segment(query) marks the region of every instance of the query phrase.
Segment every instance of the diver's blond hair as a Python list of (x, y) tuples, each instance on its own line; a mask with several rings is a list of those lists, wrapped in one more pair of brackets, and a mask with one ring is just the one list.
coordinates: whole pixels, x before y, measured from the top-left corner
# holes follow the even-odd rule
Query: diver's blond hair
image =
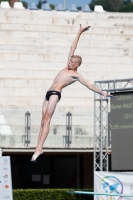
[(77, 55), (74, 55), (70, 57), (75, 58), (76, 58), (78, 63), (79, 63), (79, 67), (81, 65), (82, 61), (82, 60), (81, 56)]

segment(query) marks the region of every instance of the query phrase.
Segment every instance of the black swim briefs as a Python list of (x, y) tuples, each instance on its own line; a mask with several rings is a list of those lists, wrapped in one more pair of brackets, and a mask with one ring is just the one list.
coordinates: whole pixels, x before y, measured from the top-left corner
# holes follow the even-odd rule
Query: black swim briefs
[(47, 91), (45, 99), (47, 100), (45, 101), (49, 101), (50, 96), (53, 95), (58, 95), (58, 98), (60, 101), (61, 97), (61, 93), (57, 91), (53, 90), (49, 90), (51, 91)]

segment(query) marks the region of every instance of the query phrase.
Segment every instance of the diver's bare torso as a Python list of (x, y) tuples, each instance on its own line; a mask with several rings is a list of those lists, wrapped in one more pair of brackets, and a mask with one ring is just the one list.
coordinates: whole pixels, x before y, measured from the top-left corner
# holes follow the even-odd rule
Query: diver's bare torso
[(80, 25), (80, 28), (78, 33), (73, 43), (72, 44), (68, 57), (67, 66), (62, 70), (58, 73), (54, 80), (52, 85), (49, 89), (49, 90), (46, 94), (45, 100), (44, 100), (42, 108), (42, 117), (40, 131), (38, 139), (38, 141), (34, 155), (32, 157), (31, 161), (36, 162), (37, 157), (43, 153), (43, 150), (42, 150), (44, 142), (49, 132), (50, 124), (51, 119), (54, 112), (57, 104), (61, 97), (61, 92), (63, 88), (77, 81), (78, 81), (89, 89), (102, 95), (103, 95), (105, 99), (107, 96), (111, 96), (109, 97), (113, 96), (105, 93), (104, 93), (100, 90), (94, 86), (89, 84), (82, 76), (82, 75), (77, 72), (77, 68), (81, 65), (82, 61), (82, 58), (79, 56), (74, 56), (74, 53), (76, 48), (81, 34), (86, 31), (91, 27), (89, 26), (88, 26), (84, 28)]
[(53, 90), (61, 92), (63, 88), (75, 82), (76, 80), (77, 82), (77, 79), (78, 73), (72, 70), (69, 70), (68, 68), (64, 68), (66, 69), (61, 70), (57, 75), (54, 80), (53, 84), (52, 85), (49, 89), (50, 90), (48, 91)]

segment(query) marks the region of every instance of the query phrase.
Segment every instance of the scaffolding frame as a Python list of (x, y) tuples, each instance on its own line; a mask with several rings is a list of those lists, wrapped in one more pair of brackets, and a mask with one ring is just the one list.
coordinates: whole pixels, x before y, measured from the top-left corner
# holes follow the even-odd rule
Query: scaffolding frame
[[(101, 95), (97, 93), (94, 93), (94, 171), (108, 171), (108, 156), (109, 148), (112, 148), (109, 145), (108, 137), (110, 133), (110, 130), (108, 125), (110, 108), (110, 98), (103, 99), (105, 98)], [(94, 83), (95, 87), (96, 87), (106, 93), (113, 92), (133, 91), (133, 78), (129, 78), (131, 79), (118, 79), (114, 80), (96, 81)]]

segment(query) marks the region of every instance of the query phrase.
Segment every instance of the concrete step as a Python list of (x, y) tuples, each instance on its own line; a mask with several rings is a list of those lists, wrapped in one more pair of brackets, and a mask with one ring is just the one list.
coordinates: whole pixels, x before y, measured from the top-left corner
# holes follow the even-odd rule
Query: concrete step
[[(66, 129), (66, 113), (71, 112), (72, 114), (72, 125), (75, 131), (76, 128), (81, 128), (89, 131), (91, 126), (92, 128), (93, 126), (93, 117), (94, 119), (93, 112), (93, 108), (87, 107), (78, 107), (78, 109), (75, 108), (77, 107), (71, 107), (67, 108), (66, 106), (62, 108), (63, 107), (57, 106), (57, 108), (52, 118), (50, 127), (53, 133), (53, 130), (56, 126), (57, 130), (59, 130), (60, 133), (65, 131)], [(19, 133), (24, 134), (25, 130), (25, 112), (27, 112), (26, 108), (23, 108), (23, 110), (18, 110), (14, 108), (10, 109), (4, 109), (3, 107), (3, 111), (2, 114), (3, 114), (8, 125), (10, 125), (13, 134)], [(41, 109), (41, 107), (39, 112), (39, 109), (35, 110), (32, 107), (27, 109), (30, 113), (31, 119), (31, 133), (37, 134), (39, 132), (40, 128), (42, 114)]]
[[(26, 88), (20, 87), (16, 87), (18, 88), (13, 87), (5, 88), (1, 87), (3, 88), (0, 88), (0, 95), (11, 97), (12, 96), (22, 97), (27, 96), (31, 97), (44, 96), (44, 88), (36, 88), (38, 89), (33, 88), (29, 87), (31, 88), (24, 87)], [(88, 92), (88, 89), (85, 87), (83, 87), (82, 90), (81, 89), (79, 93), (79, 88), (71, 89), (66, 91), (65, 89), (62, 93), (63, 97), (63, 98), (67, 98), (69, 96), (70, 99), (74, 97), (75, 98), (79, 98), (83, 97), (86, 98), (90, 98), (92, 96), (91, 92)]]
[[(133, 48), (130, 41), (130, 44), (126, 43), (127, 44), (118, 42), (117, 43), (115, 42), (112, 46), (112, 43), (110, 42), (111, 46), (110, 44), (108, 48), (108, 41), (107, 44), (106, 48), (100, 47), (99, 44), (94, 48), (92, 47), (91, 49), (88, 45), (88, 47), (84, 47), (77, 49), (78, 54), (84, 57), (89, 55), (89, 57), (92, 56), (115, 56), (113, 55), (122, 56), (131, 57), (133, 53)], [(66, 50), (66, 47), (60, 46), (59, 45), (55, 47), (39, 46), (27, 46), (11, 45), (5, 44), (7, 45), (2, 45), (2, 47), (0, 47), (0, 52), (3, 54), (10, 54), (14, 52), (15, 54), (18, 53), (21, 57), (21, 53), (34, 54), (34, 53), (46, 56), (46, 55), (50, 57), (50, 54), (54, 55), (55, 58), (55, 54), (59, 54), (64, 57), (66, 56), (66, 60), (67, 60), (67, 56), (69, 52), (69, 50)], [(131, 48), (129, 49), (126, 47), (130, 46), (131, 44)], [(121, 49), (120, 47), (121, 45)]]
[(89, 19), (93, 19), (94, 21), (94, 17), (95, 18), (99, 20), (101, 19), (116, 20), (122, 20), (124, 21), (129, 20), (127, 21), (132, 20), (132, 13), (119, 13), (115, 12), (98, 13), (94, 12), (90, 13), (78, 12), (74, 13), (76, 12), (65, 11), (67, 12), (58, 12), (54, 10), (50, 12), (49, 11), (37, 10), (39, 11), (30, 10), (26, 9), (28, 10), (10, 10), (10, 12), (7, 11), (9, 10), (3, 10), (2, 8), (0, 15), (5, 15), (10, 18), (11, 17), (21, 16), (19, 17), (25, 16), (35, 18), (33, 17), (43, 18), (43, 17), (45, 18), (49, 16), (50, 17), (54, 17), (52, 18), (59, 17), (57, 18), (63, 17), (63, 16), (68, 18), (69, 15), (69, 19), (73, 18), (77, 18), (77, 17), (82, 19), (87, 18), (89, 21)]
[[(10, 103), (9, 101), (9, 97), (5, 96), (6, 97), (1, 97), (1, 102), (2, 106), (9, 106), (9, 102), (10, 104), (10, 105), (14, 106), (18, 105), (16, 106), (24, 106), (28, 109), (29, 106), (40, 106), (41, 109), (42, 105), (42, 104), (45, 97), (45, 94), (43, 98), (43, 96), (39, 97), (36, 97), (32, 98), (32, 101), (31, 101), (31, 97), (28, 96), (27, 98), (26, 96), (24, 97), (18, 98), (18, 96), (14, 97), (11, 97), (10, 99)], [(69, 107), (80, 106), (80, 107), (84, 106), (92, 108), (91, 107), (93, 106), (93, 96), (92, 97), (92, 98), (88, 98), (80, 97), (78, 99), (73, 97), (74, 98), (68, 98), (70, 97), (64, 98), (62, 98), (62, 99), (58, 104), (57, 106), (65, 107)], [(95, 95), (93, 93), (92, 93), (92, 95)]]
[[(9, 114), (8, 112), (8, 115), (4, 115), (8, 125), (10, 125), (12, 132), (15, 134), (21, 132), (19, 133), (24, 133), (25, 131), (25, 113), (20, 114), (22, 113), (15, 115), (17, 114)], [(82, 128), (86, 129), (85, 127), (87, 126), (88, 129), (89, 126), (89, 128), (93, 126), (93, 118), (94, 118), (92, 110), (89, 111), (84, 114), (86, 115), (82, 115), (81, 111), (80, 113), (79, 111), (78, 115), (74, 115), (74, 113), (72, 113), (72, 125), (77, 127), (82, 126)], [(63, 125), (63, 129), (65, 132), (66, 128), (66, 113), (62, 113), (58, 112), (58, 114), (54, 114), (52, 118), (50, 127), (52, 127), (56, 126), (61, 128)], [(34, 115), (31, 109), (30, 114), (31, 112), (31, 133), (38, 133), (40, 129), (41, 121), (41, 112), (39, 113), (36, 112)]]
[[(12, 35), (15, 30), (13, 30), (12, 28), (10, 32), (6, 31), (2, 31), (0, 36), (0, 44), (21, 45), (25, 46), (29, 45), (36, 46), (46, 46), (46, 44), (54, 48), (56, 44), (57, 47), (60, 43), (62, 47), (69, 47), (73, 41), (73, 40), (75, 37), (75, 33), (57, 33), (45, 31), (45, 32), (40, 33), (40, 37), (35, 37), (35, 35), (32, 36), (32, 34), (28, 37), (29, 33), (25, 38), (22, 33), (23, 33), (21, 30), (20, 35), (17, 34), (17, 39)], [(90, 41), (101, 42), (99, 41), (106, 42), (118, 42), (133, 41), (132, 34), (127, 35), (123, 34), (124, 35), (120, 35), (114, 34), (116, 35), (102, 34), (95, 34), (97, 33), (91, 34), (86, 33), (81, 36), (82, 42), (79, 41), (80, 46), (83, 47), (85, 46), (85, 42), (88, 40)], [(9, 38), (9, 33), (11, 37)], [(19, 37), (19, 41), (18, 39)], [(36, 33), (36, 30), (35, 31)]]
[[(10, 34), (10, 37), (14, 37), (19, 38), (24, 37), (33, 38), (31, 37), (38, 38), (43, 38), (45, 37), (45, 33), (44, 32), (46, 31), (51, 33), (51, 32), (63, 34), (66, 33), (70, 34), (71, 32), (76, 34), (78, 30), (79, 22), (79, 20), (77, 25), (71, 26), (65, 25), (67, 26), (55, 25), (56, 26), (50, 25), (40, 24), (40, 26), (44, 26), (43, 30), (41, 30), (39, 31), (38, 25), (37, 25), (33, 28), (33, 25), (27, 25), (27, 26), (22, 24), (27, 22), (21, 22), (21, 20), (19, 20), (18, 23), (16, 21), (15, 24), (10, 23), (12, 24), (5, 23), (0, 25), (1, 28), (0, 37), (9, 37)], [(130, 25), (125, 28), (124, 27), (124, 23), (122, 26), (112, 27), (107, 27), (107, 20), (106, 22), (106, 26), (102, 27), (92, 26), (89, 31), (90, 32), (85, 33), (87, 39), (87, 35), (91, 35), (93, 34), (97, 35), (102, 35), (102, 34), (107, 36), (110, 35), (115, 36), (120, 36), (124, 34), (127, 38), (127, 36), (132, 36), (133, 26)], [(35, 24), (38, 24), (39, 20), (35, 18), (34, 22)], [(29, 18), (30, 24), (33, 24), (32, 20), (30, 19)], [(40, 23), (42, 19), (43, 20), (42, 18), (40, 21)], [(57, 38), (56, 38), (57, 40), (59, 39)], [(17, 16), (16, 19), (18, 18)], [(50, 38), (50, 33), (49, 36)], [(30, 28), (31, 26), (32, 28)]]
[[(1, 61), (17, 61), (21, 62), (25, 61), (30, 62), (63, 62), (67, 60), (67, 55), (63, 54), (62, 55), (54, 54), (49, 55), (47, 54), (34, 54), (28, 53), (30, 54), (11, 53), (1, 53), (0, 56)], [(131, 53), (129, 53), (129, 57), (127, 53), (131, 51), (129, 51), (125, 49), (123, 52), (124, 55), (125, 53), (125, 56), (115, 55), (117, 56), (98, 55), (97, 57), (93, 55), (94, 56), (84, 55), (82, 57), (84, 62), (91, 62), (95, 63), (95, 62), (97, 58), (97, 62), (105, 64), (106, 63), (117, 64), (115, 63), (124, 64), (129, 64), (133, 63), (133, 59), (132, 55), (130, 56)], [(78, 54), (78, 50), (76, 53)]]
[[(0, 70), (12, 70), (10, 69), (17, 70), (25, 70), (25, 72), (28, 68), (28, 71), (33, 70), (31, 71), (36, 71), (36, 70), (44, 72), (47, 71), (51, 72), (55, 71), (57, 73), (61, 70), (66, 66), (66, 62), (36, 62), (38, 63), (34, 62), (20, 61), (22, 62), (16, 61), (0, 61)], [(80, 74), (86, 75), (86, 71), (87, 72), (95, 73), (100, 70), (102, 72), (106, 71), (111, 72), (117, 71), (126, 72), (131, 71), (133, 70), (132, 65), (132, 63), (126, 64), (126, 69), (124, 63), (104, 63), (106, 64), (95, 62), (84, 62), (84, 58), (81, 66), (78, 70)], [(45, 78), (46, 79), (39, 77), (35, 79), (31, 77), (32, 78), (25, 78), (27, 77), (20, 78), (16, 78), (10, 77), (12, 78), (6, 78), (0, 79), (0, 82), (4, 84), (4, 82), (8, 84), (7, 80), (8, 81), (10, 82), (10, 86), (16, 86), (16, 84), (20, 85), (21, 84), (24, 86), (31, 86), (35, 87), (44, 86), (44, 85), (49, 83), (49, 85), (52, 83), (53, 79), (49, 77)], [(72, 84), (72, 86), (75, 86), (75, 84)], [(17, 82), (18, 80), (18, 84)]]
[[(24, 144), (24, 137), (22, 140), (22, 136), (18, 135), (15, 135), (11, 136), (0, 136), (0, 146), (5, 148), (10, 146), (10, 148), (15, 147), (22, 147), (20, 148), (27, 146), (27, 144)], [(70, 146), (70, 147), (83, 148), (93, 148), (93, 138), (91, 135), (90, 137), (85, 135), (86, 136), (78, 136), (72, 137), (72, 142)], [(48, 148), (52, 148), (61, 147), (59, 148), (65, 147), (65, 144), (63, 136), (50, 136), (50, 134), (47, 138), (43, 147)], [(30, 140), (30, 144), (29, 142), (28, 147), (30, 147), (35, 148), (37, 144), (38, 135), (32, 135), (31, 139)], [(65, 134), (64, 135), (65, 137)]]
[[(32, 18), (25, 16), (24, 15), (22, 19), (20, 16), (15, 17), (17, 18), (12, 17), (8, 18), (8, 22), (6, 19), (6, 16), (1, 18), (0, 23), (1, 31), (8, 31), (12, 30), (17, 31), (23, 31), (36, 32), (37, 29), (39, 31), (37, 32), (42, 32), (46, 31), (60, 33), (58, 32), (65, 33), (70, 33), (71, 31), (75, 34), (78, 30), (79, 23), (83, 24), (87, 26), (88, 24), (88, 20), (80, 19), (73, 19), (74, 23), (75, 24), (72, 24), (68, 25), (67, 20), (67, 18), (61, 18), (61, 19), (57, 17), (55, 19), (54, 17), (50, 18), (44, 18), (37, 19), (36, 17)], [(89, 31), (91, 33), (95, 33), (103, 32), (107, 34), (109, 34), (108, 29), (111, 30), (111, 35), (112, 35), (116, 34), (121, 35), (122, 31), (127, 34), (130, 34), (132, 29), (133, 29), (132, 20), (130, 22), (129, 20), (124, 22), (120, 21), (112, 20), (108, 20), (103, 19), (103, 20), (98, 19), (100, 20), (92, 19), (90, 25), (91, 27)], [(126, 26), (129, 30), (123, 29), (123, 26)], [(113, 30), (114, 28), (114, 34), (113, 32), (112, 28)], [(70, 21), (72, 20), (71, 18)]]
[[(42, 73), (41, 71), (34, 71), (16, 70), (1, 70), (1, 77), (2, 79), (9, 78), (9, 79), (13, 78), (13, 79), (17, 78), (23, 79), (21, 78), (26, 77), (27, 80), (29, 78), (40, 79), (38, 78), (42, 79), (44, 78), (46, 84), (44, 84), (43, 88), (42, 88), (44, 92), (43, 91), (42, 95), (46, 93), (46, 92), (52, 84), (53, 80), (57, 74), (55, 72), (55, 74), (47, 71), (47, 73), (45, 72)], [(112, 79), (112, 77), (117, 77), (118, 79), (123, 78), (123, 75), (126, 78), (131, 77), (131, 75), (130, 71), (125, 72), (127, 71), (126, 70), (121, 72), (120, 70), (120, 73), (117, 69), (117, 71), (112, 71), (110, 74), (107, 69), (106, 71), (102, 71), (102, 73), (87, 72), (85, 75), (85, 73), (81, 73), (85, 80), (93, 82), (96, 80), (103, 80)], [(46, 81), (49, 76), (51, 80), (50, 82), (50, 79), (47, 83)], [(73, 84), (75, 84), (80, 85), (79, 81)], [(70, 85), (68, 88), (72, 88)], [(128, 69), (130, 70), (131, 68), (129, 67)], [(120, 65), (118, 62), (118, 66)], [(83, 88), (86, 86), (82, 86)], [(123, 61), (125, 60), (123, 59), (122, 59)], [(19, 93), (18, 96), (20, 95)], [(125, 65), (126, 67), (126, 64)], [(66, 87), (65, 89), (66, 90)]]
[[(129, 19), (130, 21), (131, 19), (131, 14), (127, 15), (123, 14), (119, 15), (114, 13), (105, 13), (95, 13), (96, 12), (90, 13), (86, 13), (80, 12), (76, 13), (68, 12), (60, 12), (60, 13), (55, 11), (50, 12), (39, 10), (39, 12), (26, 10), (22, 11), (19, 13), (14, 10), (12, 10), (14, 11), (9, 13), (5, 12), (2, 12), (3, 15), (1, 16), (7, 16), (8, 18), (3, 17), (1, 20), (1, 22), (5, 22), (16, 23), (20, 22), (25, 24), (30, 24), (31, 21), (33, 25), (34, 24), (41, 24), (50, 25), (48, 24), (56, 25), (60, 24), (65, 26), (66, 25), (70, 25), (68, 26), (75, 25), (79, 25), (79, 23), (86, 24), (91, 20), (91, 25), (97, 25), (106, 27), (113, 26), (117, 26), (127, 22), (129, 27), (130, 25)], [(100, 22), (101, 18), (103, 21), (103, 23)], [(69, 15), (69, 20), (68, 17), (68, 13)], [(37, 18), (39, 19), (37, 22)], [(17, 18), (14, 17), (17, 16)], [(108, 24), (107, 22), (108, 19)], [(96, 20), (97, 18), (97, 22)]]
[(54, 70), (58, 72), (64, 68), (65, 68), (66, 64), (67, 64), (67, 60), (63, 62), (51, 62), (53, 61), (47, 62), (39, 62), (35, 63), (37, 62), (24, 61), (18, 62), (20, 61), (9, 61), (5, 60), (7, 61), (0, 61), (0, 69), (21, 69), (28, 70), (26, 69), (31, 70), (37, 70), (41, 71), (42, 69), (42, 71), (47, 70), (52, 71)]

